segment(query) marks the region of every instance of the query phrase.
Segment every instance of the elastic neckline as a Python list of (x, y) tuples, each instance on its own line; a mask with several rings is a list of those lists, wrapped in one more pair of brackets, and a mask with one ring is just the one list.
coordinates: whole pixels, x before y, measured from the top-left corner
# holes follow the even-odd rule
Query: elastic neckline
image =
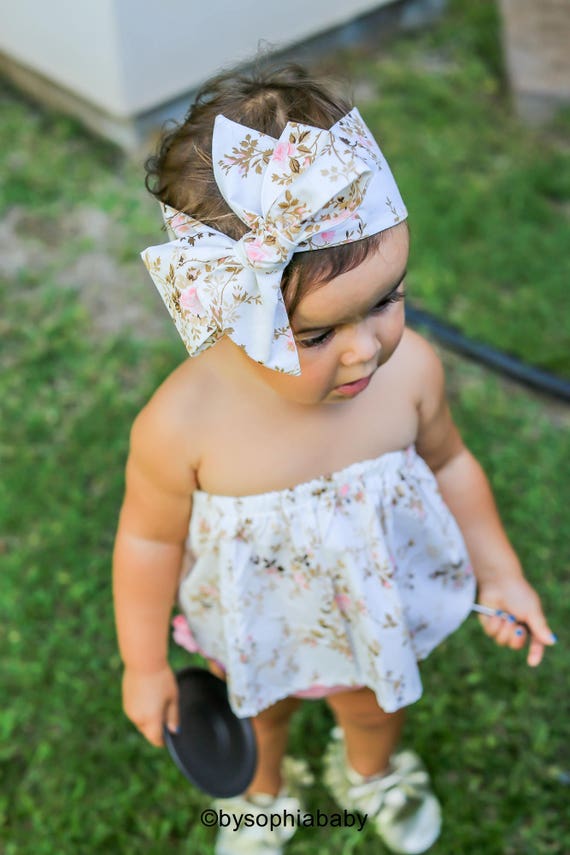
[(381, 462), (388, 458), (405, 457), (416, 449), (412, 444), (405, 448), (383, 453), (377, 457), (357, 461), (337, 471), (317, 476), (309, 481), (301, 482), (291, 487), (260, 493), (247, 494), (239, 496), (223, 494), (217, 494), (198, 489), (193, 492), (194, 497), (200, 496), (212, 500), (234, 502), (238, 501), (247, 502), (247, 500), (258, 501), (310, 492), (323, 484), (334, 487), (341, 480), (345, 480), (347, 476), (358, 476), (364, 471), (375, 468)]

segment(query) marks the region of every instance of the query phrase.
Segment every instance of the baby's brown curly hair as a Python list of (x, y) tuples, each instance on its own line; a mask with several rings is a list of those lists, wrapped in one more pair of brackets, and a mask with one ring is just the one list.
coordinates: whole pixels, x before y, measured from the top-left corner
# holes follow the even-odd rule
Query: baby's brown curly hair
[[(184, 121), (164, 133), (156, 155), (146, 161), (146, 188), (160, 201), (237, 240), (249, 229), (230, 208), (220, 193), (213, 173), (211, 152), (214, 121), (217, 114), (278, 139), (288, 121), (292, 121), (328, 129), (352, 109), (352, 105), (346, 100), (333, 94), (326, 86), (310, 77), (306, 70), (296, 64), (289, 63), (278, 67), (256, 68), (249, 72), (227, 72), (210, 79), (200, 89)], [(382, 232), (359, 241), (338, 246), (296, 253), (284, 271), (281, 287), (289, 318), (293, 316), (300, 300), (313, 287), (326, 282), (360, 264), (382, 241)]]

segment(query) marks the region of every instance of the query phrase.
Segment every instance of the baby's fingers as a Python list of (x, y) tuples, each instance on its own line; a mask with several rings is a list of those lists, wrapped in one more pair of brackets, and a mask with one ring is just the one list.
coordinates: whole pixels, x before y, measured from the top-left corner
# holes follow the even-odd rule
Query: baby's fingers
[(494, 639), (496, 643), (502, 646), (507, 646), (515, 650), (520, 650), (524, 645), (526, 641), (527, 635), (525, 628), (519, 624), (510, 616), (505, 616), (501, 621), (499, 628), (495, 634)]
[(176, 700), (169, 702), (166, 711), (165, 724), (170, 732), (174, 733), (178, 732), (179, 726), (179, 713), (178, 704)]
[(151, 744), (156, 747), (164, 747), (164, 742), (162, 730), (162, 724), (159, 718), (149, 720), (139, 723), (133, 722), (139, 731), (146, 739)]
[(518, 650), (522, 649), (526, 642), (528, 636), (527, 633), (526, 628), (518, 624), (515, 624), (510, 638), (509, 645), (511, 649)]
[(527, 659), (527, 664), (532, 667), (538, 666), (542, 660), (544, 652), (544, 645), (531, 636), (531, 640), (529, 648), (529, 653)]
[(524, 644), (525, 638), (525, 632), (523, 628), (517, 624), (516, 618), (506, 612), (500, 611), (497, 616), (489, 617), (484, 615), (480, 618), (485, 632), (500, 646), (508, 646), (518, 650)]
[(544, 645), (552, 645), (556, 643), (557, 639), (554, 633), (550, 629), (542, 612), (538, 612), (537, 616), (531, 614), (527, 619), (528, 625), (533, 637)]
[[(524, 647), (528, 633), (524, 627), (515, 623), (504, 621), (503, 625), (494, 637), (495, 642), (499, 645), (509, 647), (515, 650), (519, 650)], [(544, 645), (531, 635), (527, 664), (532, 667), (538, 666), (542, 660), (544, 651)]]
[(539, 665), (543, 657), (545, 645), (551, 646), (556, 643), (557, 638), (550, 629), (542, 612), (538, 612), (535, 616), (530, 616), (527, 620), (531, 636), (531, 640), (527, 660), (527, 664), (532, 667)]
[(527, 664), (532, 667), (538, 666), (542, 660), (545, 646), (550, 646), (556, 643), (556, 637), (551, 631), (541, 610), (526, 617), (526, 622), (518, 621), (515, 616), (507, 612), (501, 612), (495, 617), (483, 617), (482, 621), (486, 632), (498, 644), (518, 651), (523, 648), (529, 635), (530, 642), (527, 660)]

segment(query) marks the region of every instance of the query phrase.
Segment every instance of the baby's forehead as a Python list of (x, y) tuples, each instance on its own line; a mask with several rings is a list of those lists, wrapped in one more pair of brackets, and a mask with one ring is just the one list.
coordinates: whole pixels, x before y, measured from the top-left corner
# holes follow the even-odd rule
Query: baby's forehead
[(397, 233), (391, 229), (391, 234), (357, 266), (323, 283), (308, 286), (307, 290), (299, 300), (291, 320), (297, 327), (307, 327), (320, 325), (334, 325), (351, 320), (356, 313), (368, 311), (372, 301), (380, 300), (402, 281), (406, 271), (408, 256), (407, 230)]

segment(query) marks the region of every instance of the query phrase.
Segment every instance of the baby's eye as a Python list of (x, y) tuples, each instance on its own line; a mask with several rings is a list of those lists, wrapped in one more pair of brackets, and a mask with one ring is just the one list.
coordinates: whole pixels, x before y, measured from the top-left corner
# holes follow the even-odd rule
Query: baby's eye
[[(386, 310), (389, 306), (405, 298), (405, 291), (394, 291), (389, 297), (385, 298), (370, 311), (373, 313), (380, 313)], [(298, 344), (303, 347), (308, 347), (308, 348), (322, 345), (332, 337), (334, 331), (331, 330), (315, 338), (299, 340)]]
[(332, 335), (332, 330), (312, 339), (307, 339), (299, 340), (298, 343), (303, 347), (312, 347), (317, 346), (326, 342)]
[(405, 291), (396, 291), (387, 298), (384, 299), (371, 310), (376, 313), (384, 311), (387, 308), (392, 304), (396, 303), (405, 298)]

